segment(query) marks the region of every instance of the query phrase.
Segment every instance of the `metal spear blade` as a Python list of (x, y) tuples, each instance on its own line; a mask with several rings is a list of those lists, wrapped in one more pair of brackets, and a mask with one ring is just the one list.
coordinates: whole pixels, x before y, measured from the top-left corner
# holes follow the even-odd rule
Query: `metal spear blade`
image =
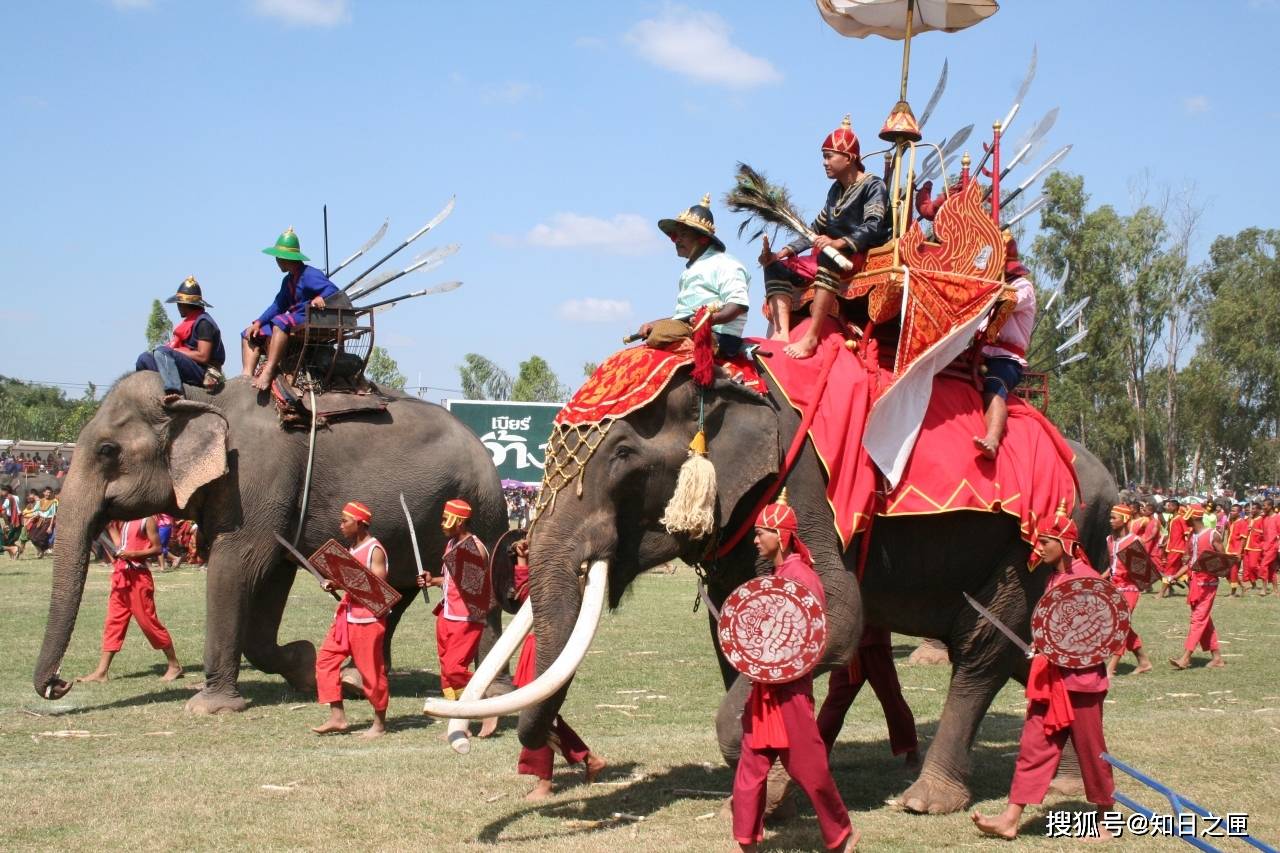
[(939, 101), (946, 87), (948, 75), (948, 61), (944, 59), (944, 64), (939, 78), (932, 95), (923, 112), (918, 124), (919, 129), (923, 129), (928, 120)]
[(1091, 300), (1091, 296), (1086, 296), (1079, 300), (1064, 311), (1058, 322), (1055, 326), (1055, 329), (1061, 329), (1075, 320), (1081, 315)]
[(389, 218), (387, 218), (377, 232), (362, 246), (354, 253), (340, 263), (329, 273), (329, 277), (331, 278), (352, 262), (360, 257), (364, 254), (381, 240), (387, 231), (389, 224)]
[(1057, 364), (1056, 367), (1061, 368), (1085, 359), (1088, 355), (1088, 353), (1083, 351), (1073, 355)]
[(1071, 348), (1084, 339), (1088, 332), (1088, 328), (1082, 328), (1054, 349), (1056, 353), (1060, 353)]
[(969, 124), (945, 140), (942, 146), (943, 160), (939, 159), (936, 151), (931, 153), (922, 167), (918, 181), (921, 182), (931, 179), (938, 171), (945, 161), (949, 159), (969, 137), (975, 125)]
[(1033, 651), (1030, 645), (1005, 624), (989, 610), (972, 598), (967, 592), (963, 592), (964, 599), (986, 620), (1015, 644), (1029, 660), (1034, 655)]
[(1062, 293), (1061, 289), (1054, 289), (1051, 293), (1048, 299), (1042, 309), (1039, 310), (1046, 314)]
[(1045, 205), (1047, 201), (1046, 196), (1040, 195), (1009, 219), (1004, 221), (1001, 226), (1002, 230), (1009, 228)]
[(372, 309), (376, 313), (392, 308), (400, 302), (419, 297), (452, 291), (462, 286), (462, 281), (452, 281), (430, 288), (424, 289), (359, 307), (364, 310)]
[(344, 292), (350, 291), (353, 286), (391, 257), (439, 224), (450, 215), (454, 208), (456, 201), (456, 195), (449, 200), (441, 211), (416, 232), (342, 288)]
[(352, 300), (364, 298), (391, 281), (404, 275), (421, 269), (425, 271), (433, 269), (459, 250), (460, 244), (454, 243), (426, 251), (415, 257), (406, 268), (398, 272), (385, 273), (367, 287), (358, 289), (349, 295)]
[(1034, 172), (1026, 179), (1011, 193), (1005, 198), (1001, 200), (1002, 205), (1010, 202), (1036, 181), (1044, 174), (1069, 154), (1072, 148), (1072, 144), (1067, 144), (1053, 154)]
[[(1027, 71), (1015, 97), (1012, 105), (1001, 123), (1001, 133), (1005, 132), (1018, 112), (1026, 97), (1037, 70), (1037, 46), (1033, 45), (1032, 55)], [(994, 148), (988, 148), (981, 160), (975, 173), (980, 175), (991, 155)]]

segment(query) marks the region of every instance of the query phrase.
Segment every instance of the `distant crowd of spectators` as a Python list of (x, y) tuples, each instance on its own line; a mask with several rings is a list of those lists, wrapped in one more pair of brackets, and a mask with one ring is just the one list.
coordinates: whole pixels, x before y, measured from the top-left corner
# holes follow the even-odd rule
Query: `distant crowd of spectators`
[(537, 493), (537, 488), (532, 486), (524, 486), (520, 487), (503, 487), (510, 526), (523, 529), (527, 527), (532, 518), (532, 512)]
[(12, 454), (5, 450), (0, 456), (0, 468), (6, 477), (10, 478), (22, 475), (50, 474), (60, 478), (64, 477), (70, 466), (69, 460), (51, 450), (42, 456), (39, 452)]

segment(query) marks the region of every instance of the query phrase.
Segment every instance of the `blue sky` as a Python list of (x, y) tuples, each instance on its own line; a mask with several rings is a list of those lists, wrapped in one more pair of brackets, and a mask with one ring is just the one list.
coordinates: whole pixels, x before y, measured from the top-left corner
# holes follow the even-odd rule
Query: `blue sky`
[[(311, 258), (323, 260), (321, 207), (329, 205), (331, 257), (347, 256), (389, 217), (392, 224), (375, 257), (412, 233), (456, 193), (453, 217), (384, 268), (434, 246), (460, 241), (462, 249), (439, 269), (390, 284), (387, 295), (456, 278), (465, 287), (378, 315), (379, 340), (431, 400), (451, 395), (463, 353), (479, 352), (510, 369), (532, 353), (543, 355), (569, 385), (579, 384), (582, 362), (604, 358), (640, 322), (670, 313), (681, 262), (653, 224), (712, 192), (718, 224), (732, 252), (750, 263), (759, 250), (735, 239), (737, 219), (718, 203), (741, 159), (788, 185), (801, 208), (815, 213), (825, 191), (818, 144), (848, 111), (867, 151), (897, 94), (900, 42), (845, 39), (826, 26), (810, 2), (473, 3), (354, 0), (88, 0), (0, 6), (6, 49), (0, 56), (1, 162), (5, 202), (0, 212), (0, 320), (8, 330), (0, 374), (41, 381), (108, 383), (133, 365), (152, 298), (168, 296), (188, 273), (197, 275), (231, 344), (279, 286), (274, 261), (258, 251), (292, 224)], [(1201, 256), (1214, 236), (1252, 226), (1279, 227), (1267, 152), (1280, 133), (1277, 0), (1052, 3), (1009, 0), (995, 17), (961, 34), (927, 33), (913, 43), (910, 98), (921, 111), (946, 58), (951, 82), (926, 131), (934, 139), (972, 121), (984, 129), (1006, 112), (1037, 43), (1039, 73), (1010, 136), (1017, 137), (1054, 105), (1062, 112), (1036, 162), (1067, 141), (1075, 145), (1063, 168), (1084, 174), (1093, 202), (1131, 209), (1135, 179), (1177, 191), (1192, 186), (1205, 209), (1195, 249)], [(754, 305), (748, 333), (764, 331)], [(757, 269), (752, 299), (763, 297)], [(240, 369), (235, 345), (227, 367)]]

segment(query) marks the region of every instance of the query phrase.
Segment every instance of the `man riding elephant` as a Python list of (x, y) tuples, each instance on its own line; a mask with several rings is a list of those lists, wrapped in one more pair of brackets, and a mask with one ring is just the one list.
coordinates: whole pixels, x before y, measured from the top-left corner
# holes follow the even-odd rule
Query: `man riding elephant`
[(305, 263), (309, 258), (300, 251), (299, 239), (291, 227), (281, 234), (274, 245), (263, 249), (262, 253), (274, 256), (280, 270), (284, 274), (279, 291), (272, 304), (242, 332), (243, 375), (253, 377), (260, 358), (265, 350), (266, 360), (254, 381), (254, 387), (261, 391), (268, 389), (286, 349), (289, 331), (305, 321), (307, 306), (323, 309), (327, 300), (340, 292), (322, 271)]
[(166, 303), (176, 303), (182, 320), (175, 328), (169, 343), (142, 354), (137, 359), (136, 370), (150, 370), (158, 372), (162, 379), (165, 403), (170, 403), (182, 398), (184, 383), (203, 387), (211, 373), (216, 385), (222, 383), (221, 369), (225, 359), (225, 351), (219, 326), (206, 311), (211, 305), (203, 300), (201, 288), (194, 276), (188, 276)]

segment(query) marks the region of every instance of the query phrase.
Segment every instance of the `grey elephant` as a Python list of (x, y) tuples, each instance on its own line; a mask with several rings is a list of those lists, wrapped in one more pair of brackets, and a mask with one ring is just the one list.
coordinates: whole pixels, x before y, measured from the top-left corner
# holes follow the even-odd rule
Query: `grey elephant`
[[(1020, 651), (966, 605), (961, 592), (968, 592), (1024, 636), (1029, 636), (1030, 612), (1044, 589), (1048, 573), (1026, 571), (1030, 552), (1013, 519), (1002, 514), (962, 511), (934, 515), (877, 519), (872, 529), (864, 578), (856, 582), (857, 541), (842, 551), (826, 497), (824, 473), (809, 443), (786, 479), (802, 538), (812, 552), (828, 601), (828, 646), (821, 666), (827, 670), (848, 664), (866, 621), (905, 634), (942, 640), (950, 651), (953, 674), (939, 726), (918, 777), (900, 799), (910, 811), (952, 813), (968, 804), (969, 751), (990, 702), (1009, 678), (1025, 679), (1028, 664)], [(698, 392), (687, 374), (676, 378), (654, 402), (614, 422), (583, 468), (581, 488), (564, 488), (533, 525), (530, 545), (532, 626), (538, 638), (537, 680), (516, 693), (448, 708), (429, 703), (428, 711), (445, 716), (477, 717), (520, 710), (519, 738), (528, 747), (542, 746), (584, 653), (605, 598), (615, 608), (629, 584), (644, 570), (676, 558), (699, 564), (707, 552), (708, 541), (669, 535), (660, 521), (697, 426)], [(736, 384), (718, 378), (704, 400), (709, 454), (717, 472), (716, 524), (721, 532), (738, 529), (778, 475), (783, 453), (799, 426), (799, 418), (774, 386), (764, 398)], [(1076, 466), (1086, 504), (1077, 514), (1092, 559), (1105, 554), (1106, 517), (1117, 491), (1109, 475), (1096, 458), (1079, 447)], [(727, 556), (705, 565), (709, 598), (718, 607), (735, 587), (763, 570), (748, 535)], [(750, 683), (720, 659), (727, 691), (716, 717), (717, 736), (726, 761), (735, 762), (741, 733), (740, 717)], [(504, 634), (498, 649), (511, 645)]]
[[(308, 640), (279, 644), (278, 630), (297, 567), (286, 559), (273, 534), (291, 539), (297, 526), (308, 463), (308, 434), (281, 429), (273, 403), (243, 379), (234, 379), (216, 396), (188, 387), (188, 399), (164, 407), (159, 375), (142, 371), (118, 380), (80, 436), (61, 497), (49, 616), (34, 675), (35, 690), (47, 699), (58, 699), (71, 688), (58, 672), (74, 627), (85, 584), (90, 544), (111, 520), (128, 520), (164, 511), (196, 520), (209, 544), (203, 689), (186, 704), (197, 714), (243, 710), (246, 704), (237, 687), (242, 655), (261, 671), (282, 675), (295, 689), (314, 691), (315, 646)], [(489, 544), (507, 529), (505, 505), (497, 472), (479, 439), (443, 408), (412, 397), (393, 394), (385, 411), (363, 419), (334, 422), (317, 433), (306, 521), (297, 547), (307, 554), (335, 535), (340, 508), (350, 499), (362, 500), (373, 510), (373, 532), (387, 548), (391, 584), (405, 596), (388, 619), (388, 645), (400, 615), (419, 596), (412, 545), (399, 497), (403, 492), (413, 515), (426, 570), (438, 572), (445, 542), (440, 523), (443, 505), (449, 498), (464, 497), (473, 505), (472, 530)]]

